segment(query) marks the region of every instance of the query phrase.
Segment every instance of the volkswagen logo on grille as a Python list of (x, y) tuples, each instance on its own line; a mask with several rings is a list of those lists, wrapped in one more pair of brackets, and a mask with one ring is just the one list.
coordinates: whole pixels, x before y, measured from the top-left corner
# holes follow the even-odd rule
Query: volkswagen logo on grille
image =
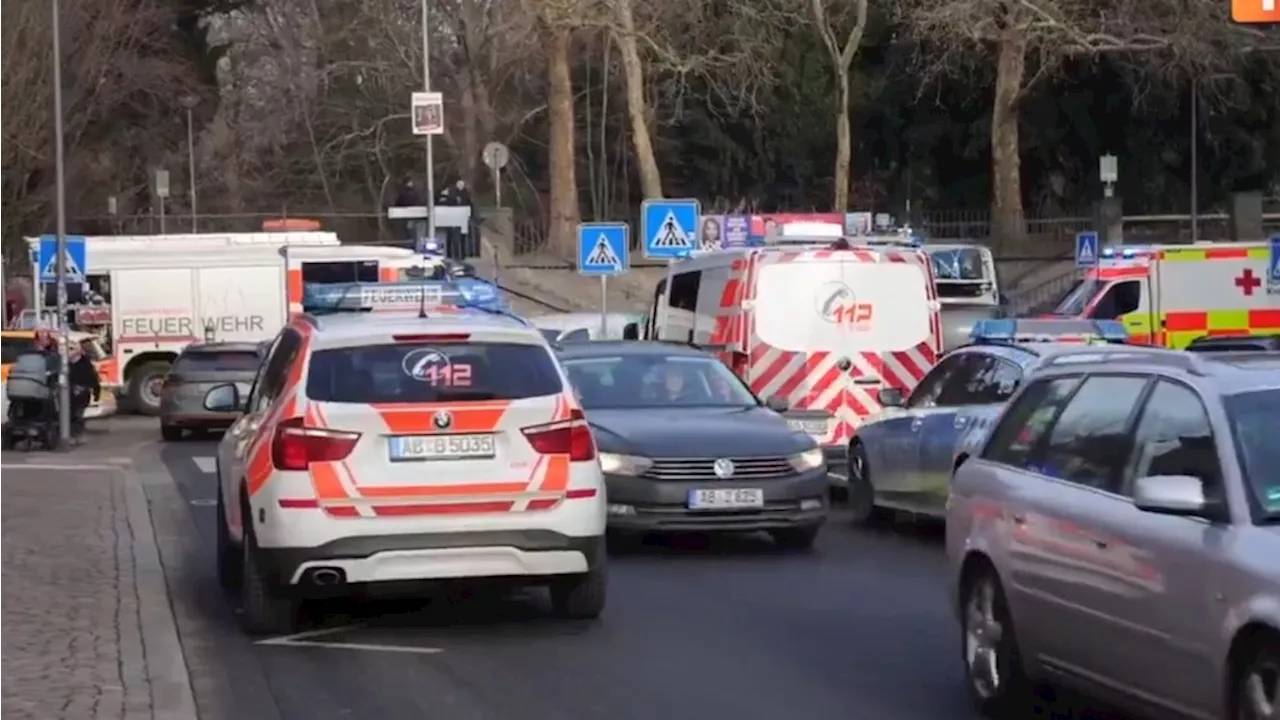
[(451, 414), (446, 411), (437, 411), (433, 417), (433, 422), (436, 428), (443, 430), (448, 428), (452, 425), (453, 419)]
[(722, 458), (714, 461), (713, 466), (713, 471), (716, 477), (720, 479), (728, 479), (732, 477), (735, 471), (734, 463), (731, 460)]

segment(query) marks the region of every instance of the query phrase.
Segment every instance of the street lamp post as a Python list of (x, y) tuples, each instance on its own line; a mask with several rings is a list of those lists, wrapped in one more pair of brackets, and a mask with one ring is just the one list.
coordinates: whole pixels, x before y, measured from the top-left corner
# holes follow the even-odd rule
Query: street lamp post
[[(67, 267), (65, 160), (63, 112), (61, 50), (59, 0), (50, 0), (52, 19), (52, 41), (53, 67), (56, 215), (56, 289), (58, 335), (58, 405), (59, 435), (64, 447), (71, 440), (71, 421), (70, 390), (68, 382), (69, 335), (66, 323), (67, 303), (66, 277)], [(35, 284), (38, 293), (43, 290), (38, 275)]]
[(199, 99), (192, 95), (186, 95), (181, 99), (181, 103), (186, 110), (188, 163), (189, 167), (188, 189), (189, 197), (191, 230), (193, 234), (198, 232), (198, 216), (195, 149), (194, 142), (193, 110), (198, 105)]
[[(434, 163), (434, 143), (432, 134), (426, 134), (425, 139), (426, 169), (426, 199), (428, 232), (427, 236), (431, 241), (435, 241), (436, 235)], [(422, 42), (423, 74), (424, 91), (431, 92), (430, 71), (430, 21), (429, 0), (421, 0)]]
[(1193, 243), (1199, 240), (1199, 206), (1198, 183), (1199, 168), (1198, 149), (1199, 115), (1199, 85), (1198, 78), (1193, 75), (1191, 81), (1190, 114), (1190, 211), (1191, 239)]

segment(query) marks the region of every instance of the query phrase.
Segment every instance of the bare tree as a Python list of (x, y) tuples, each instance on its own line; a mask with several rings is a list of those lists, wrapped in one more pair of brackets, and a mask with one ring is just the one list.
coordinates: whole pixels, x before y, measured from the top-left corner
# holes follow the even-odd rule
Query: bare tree
[[(850, 124), (851, 84), (851, 66), (861, 44), (868, 20), (868, 0), (810, 0), (811, 20), (828, 54), (836, 80), (836, 134), (837, 144), (834, 171), (834, 187), (832, 211), (844, 213), (848, 207), (852, 146)], [(838, 36), (842, 34), (844, 38), (843, 45)]]
[(619, 25), (614, 32), (619, 48), (624, 75), (624, 83), (628, 117), (642, 191), (645, 198), (659, 198), (663, 196), (661, 178), (649, 129), (649, 111), (645, 98), (645, 69), (641, 58), (638, 41), (636, 20), (632, 0), (608, 0)]
[[(162, 99), (178, 97), (187, 82), (189, 67), (175, 55), (168, 36), (172, 19), (167, 7), (145, 0), (74, 0), (61, 4), (64, 120), (67, 153), (68, 203), (73, 213), (88, 205), (105, 208), (107, 194), (129, 195), (145, 176), (145, 166), (167, 152), (164, 132), (155, 132), (160, 122), (176, 115), (176, 105), (164, 108)], [(4, 108), (2, 127), (3, 203), (3, 236), (6, 240), (50, 228), (53, 184), (53, 89), (50, 57), (51, 15), (48, 3), (8, 2), (3, 4), (2, 40), (4, 55), (0, 70)]]
[(995, 78), (990, 131), (992, 162), (992, 236), (998, 240), (1017, 240), (1026, 235), (1021, 184), (1019, 104), (1037, 82), (1056, 73), (1067, 59), (1109, 54), (1142, 66), (1147, 80), (1178, 68), (1198, 74), (1236, 62), (1243, 37), (1261, 38), (1261, 32), (1233, 26), (1229, 17), (1229, 4), (1211, 0), (907, 0), (897, 0), (907, 33), (923, 49), (919, 75), (926, 82), (940, 75), (973, 68), (975, 64), (994, 63)]

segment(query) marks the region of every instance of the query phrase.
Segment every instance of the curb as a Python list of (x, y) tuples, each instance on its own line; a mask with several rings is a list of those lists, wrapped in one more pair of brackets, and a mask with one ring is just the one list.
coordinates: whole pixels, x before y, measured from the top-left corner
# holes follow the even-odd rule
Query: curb
[(141, 441), (127, 448), (128, 458), (117, 470), (126, 474), (127, 514), (132, 532), (141, 629), (148, 682), (151, 687), (152, 715), (155, 720), (199, 720), (190, 674), (179, 634), (149, 507), (142, 484), (135, 472), (134, 456), (153, 441)]

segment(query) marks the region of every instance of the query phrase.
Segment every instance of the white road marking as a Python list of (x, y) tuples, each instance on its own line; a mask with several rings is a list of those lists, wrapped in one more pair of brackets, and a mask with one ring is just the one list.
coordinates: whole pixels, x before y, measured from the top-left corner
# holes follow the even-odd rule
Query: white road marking
[(212, 474), (216, 471), (216, 459), (212, 456), (197, 456), (192, 459), (197, 468), (201, 473)]
[(54, 463), (13, 463), (4, 465), (4, 469), (13, 470), (56, 471), (118, 471), (123, 469), (123, 464), (78, 464), (70, 463), (66, 464)]
[(341, 632), (359, 629), (362, 625), (357, 624), (355, 625), (347, 625), (325, 628), (315, 629), (290, 635), (282, 636), (257, 641), (253, 644), (263, 645), (282, 644), (294, 643), (311, 638), (334, 634)]
[(377, 652), (393, 652), (417, 654), (438, 654), (444, 652), (441, 648), (414, 647), (408, 646), (329, 642), (299, 641), (300, 642), (286, 641), (284, 642), (259, 642), (258, 645), (269, 645), (279, 647), (305, 647), (325, 649), (338, 649)]
[(256, 641), (254, 645), (282, 647), (308, 647), (326, 649), (341, 649), (378, 652), (395, 652), (417, 654), (436, 654), (444, 652), (442, 648), (356, 643), (329, 642), (313, 640), (313, 639), (347, 631), (360, 629), (362, 625), (352, 625), (318, 629), (285, 636)]

